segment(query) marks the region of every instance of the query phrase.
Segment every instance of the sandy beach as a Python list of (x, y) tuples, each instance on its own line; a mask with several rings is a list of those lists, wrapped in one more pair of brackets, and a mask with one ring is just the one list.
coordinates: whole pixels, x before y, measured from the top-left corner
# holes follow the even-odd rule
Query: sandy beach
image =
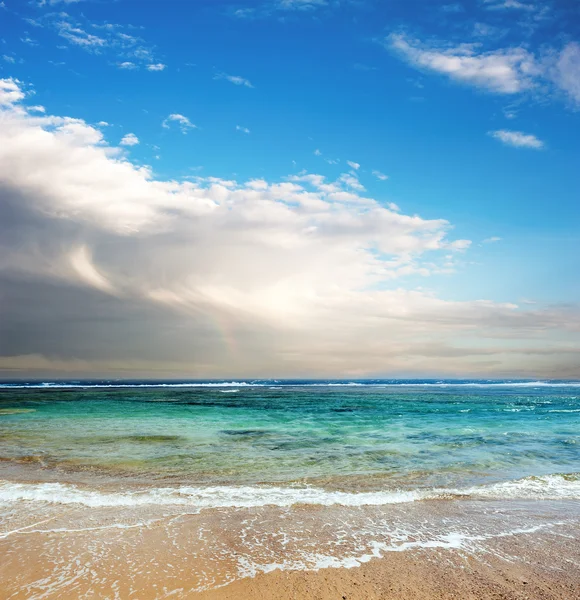
[[(227, 585), (205, 591), (196, 591), (200, 572), (215, 569), (215, 564), (203, 564), (184, 553), (181, 560), (174, 554), (168, 562), (158, 553), (153, 539), (148, 539), (153, 545), (136, 547), (132, 555), (122, 556), (113, 551), (85, 571), (78, 564), (76, 577), (68, 578), (64, 567), (62, 579), (56, 578), (47, 586), (56, 556), (36, 554), (36, 548), (24, 553), (22, 546), (15, 548), (2, 544), (3, 561), (0, 567), (0, 599), (137, 598), (147, 600), (166, 598), (209, 600), (235, 600), (242, 599), (271, 600), (409, 600), (492, 600), (577, 600), (580, 590), (580, 553), (576, 538), (571, 536), (531, 543), (529, 539), (510, 539), (496, 545), (493, 553), (469, 554), (452, 550), (428, 550), (390, 553), (383, 558), (373, 560), (356, 568), (327, 568), (315, 572), (301, 571), (277, 571), (244, 578)], [(131, 562), (137, 559), (143, 568), (138, 575), (131, 569)], [(14, 552), (18, 553), (19, 572), (14, 571)]]
[(480, 557), (461, 557), (450, 551), (439, 551), (435, 557), (426, 553), (393, 554), (355, 569), (329, 569), (313, 573), (274, 573), (238, 582), (221, 589), (192, 596), (201, 600), (236, 600), (242, 598), (265, 600), (410, 600), (525, 600), (577, 600), (580, 592), (580, 573), (577, 560), (575, 564), (549, 552), (535, 554), (534, 560), (501, 561), (496, 559), (484, 560)]
[(360, 508), (305, 506), (193, 511), (182, 507), (104, 508), (68, 506), (21, 513), (0, 536), (0, 596), (1, 600), (131, 598), (146, 600), (177, 599), (221, 600), (254, 599), (387, 600), (500, 599), (577, 600), (580, 592), (580, 526), (578, 502), (497, 503), (443, 500), (364, 509)]

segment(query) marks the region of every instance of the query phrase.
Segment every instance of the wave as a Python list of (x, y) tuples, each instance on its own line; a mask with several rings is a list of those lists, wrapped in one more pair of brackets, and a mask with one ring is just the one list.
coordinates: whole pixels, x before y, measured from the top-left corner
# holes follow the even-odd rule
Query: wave
[(441, 381), (409, 380), (398, 381), (394, 380), (338, 381), (298, 381), (294, 380), (276, 381), (277, 385), (273, 386), (270, 380), (251, 381), (247, 380), (240, 381), (200, 381), (178, 382), (43, 382), (0, 382), (0, 389), (61, 389), (138, 388), (240, 388), (267, 387), (271, 389), (281, 389), (285, 387), (352, 387), (405, 388), (413, 387), (420, 388), (565, 388), (575, 388), (580, 387), (580, 381), (459, 381), (445, 380)]
[(230, 382), (194, 382), (172, 383), (81, 383), (51, 382), (16, 384), (10, 383), (0, 383), (0, 389), (74, 389), (78, 388), (82, 389), (97, 388), (191, 388), (206, 387), (210, 388), (233, 387), (263, 387), (267, 384), (261, 383), (242, 382), (232, 381)]
[(25, 484), (0, 480), (0, 503), (35, 502), (93, 507), (118, 507), (168, 505), (186, 506), (194, 510), (218, 508), (247, 508), (267, 506), (288, 507), (299, 504), (327, 506), (337, 505), (351, 507), (376, 506), (406, 503), (424, 500), (449, 499), (486, 499), (575, 500), (580, 499), (580, 473), (568, 474), (556, 474), (539, 477), (531, 477), (489, 485), (460, 489), (399, 490), (354, 493), (327, 490), (315, 487), (247, 486), (232, 486), (155, 488), (137, 491), (107, 492), (82, 488), (71, 484), (51, 483)]

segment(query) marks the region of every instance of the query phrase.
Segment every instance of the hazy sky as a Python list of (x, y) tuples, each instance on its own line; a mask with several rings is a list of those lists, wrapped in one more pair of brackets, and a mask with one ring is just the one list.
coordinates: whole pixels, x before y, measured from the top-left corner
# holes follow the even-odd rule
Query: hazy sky
[(380, 376), (580, 377), (580, 4), (575, 0), (466, 0), (459, 2), (404, 0), (197, 0), (5, 0), (0, 3), (0, 377), (353, 377)]

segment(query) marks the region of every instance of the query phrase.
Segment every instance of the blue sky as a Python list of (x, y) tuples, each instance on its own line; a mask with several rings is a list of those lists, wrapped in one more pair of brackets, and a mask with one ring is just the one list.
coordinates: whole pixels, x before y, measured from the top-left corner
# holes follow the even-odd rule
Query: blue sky
[[(273, 0), (266, 2), (85, 0), (3, 1), (0, 16), (0, 77), (16, 83), (27, 106), (42, 105), (43, 114), (80, 119), (84, 126), (103, 133), (98, 145), (121, 148), (123, 162), (150, 167), (149, 181), (195, 181), (207, 187), (213, 182), (263, 180), (273, 185), (316, 174), (386, 209), (396, 203), (396, 214), (450, 222), (446, 234), (452, 240), (469, 240), (451, 250), (444, 244), (427, 243), (414, 257), (415, 266), (391, 276), (348, 285), (346, 290), (410, 290), (451, 302), (511, 303), (519, 310), (565, 311), (567, 323), (580, 295), (579, 208), (580, 110), (580, 5), (573, 1), (474, 0), (459, 2), (344, 0)], [(56, 345), (51, 359), (30, 340), (30, 348), (1, 348), (5, 356), (43, 356), (47, 361), (79, 359)], [(92, 233), (83, 243), (96, 273), (115, 270), (119, 265), (97, 264), (100, 244)], [(402, 253), (368, 239), (356, 242), (389, 262)], [(231, 311), (226, 318), (239, 341), (249, 339)], [(397, 365), (384, 373), (426, 373), (426, 367)], [(553, 333), (571, 351), (577, 331)], [(523, 365), (497, 360), (509, 372), (528, 374)], [(22, 284), (22, 267), (9, 266), (9, 273)], [(28, 119), (27, 124), (50, 130), (52, 124)], [(269, 368), (286, 373), (284, 358)], [(263, 296), (277, 280), (253, 291)], [(489, 372), (474, 364), (463, 372)], [(297, 361), (288, 373), (303, 374)], [(368, 373), (383, 373), (376, 365)], [(320, 344), (328, 338), (320, 331)]]

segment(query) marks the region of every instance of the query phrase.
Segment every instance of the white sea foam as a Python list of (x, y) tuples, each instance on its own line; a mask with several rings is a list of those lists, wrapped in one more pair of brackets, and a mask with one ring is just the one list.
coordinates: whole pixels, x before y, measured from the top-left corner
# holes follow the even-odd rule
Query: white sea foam
[(0, 383), (0, 389), (74, 389), (78, 388), (82, 389), (103, 388), (202, 388), (206, 387), (210, 388), (233, 387), (263, 387), (267, 384), (262, 383), (244, 382), (230, 381), (232, 382), (193, 382), (171, 383), (83, 383), (53, 382), (31, 383), (16, 384), (10, 383)]
[(580, 477), (576, 474), (570, 476), (555, 474), (539, 477), (529, 477), (518, 480), (503, 482), (485, 486), (471, 488), (463, 491), (468, 495), (480, 498), (519, 499), (567, 500), (580, 499)]
[(25, 484), (6, 482), (0, 482), (0, 502), (12, 502), (27, 501), (66, 504), (79, 504), (92, 507), (138, 506), (153, 505), (180, 505), (200, 509), (215, 508), (275, 506), (288, 507), (295, 504), (356, 506), (377, 505), (411, 502), (427, 496), (423, 492), (407, 491), (353, 493), (326, 490), (314, 487), (287, 487), (233, 486), (157, 488), (141, 491), (107, 492), (85, 489), (72, 485), (57, 483)]
[(384, 381), (346, 382), (296, 382), (288, 381), (282, 386), (272, 386), (270, 381), (233, 381), (211, 382), (199, 382), (138, 383), (132, 383), (54, 382), (30, 383), (0, 383), (0, 389), (68, 389), (135, 388), (189, 388), (268, 387), (272, 389), (299, 387), (351, 387), (406, 388), (410, 387), (417, 388), (563, 388), (580, 388), (580, 382), (576, 381), (569, 382), (557, 381), (499, 381), (465, 382), (446, 381), (432, 382), (388, 382)]
[(0, 503), (10, 503), (26, 501), (69, 505), (74, 504), (92, 507), (108, 507), (168, 505), (186, 506), (194, 510), (217, 508), (243, 508), (267, 506), (287, 507), (297, 504), (329, 506), (336, 505), (353, 507), (360, 506), (377, 506), (451, 497), (462, 497), (480, 499), (518, 499), (563, 500), (580, 499), (580, 476), (549, 475), (542, 477), (532, 477), (489, 485), (460, 489), (395, 490), (356, 493), (327, 490), (315, 487), (233, 486), (155, 488), (146, 490), (110, 492), (87, 489), (72, 485), (57, 483), (26, 484), (0, 481)]

